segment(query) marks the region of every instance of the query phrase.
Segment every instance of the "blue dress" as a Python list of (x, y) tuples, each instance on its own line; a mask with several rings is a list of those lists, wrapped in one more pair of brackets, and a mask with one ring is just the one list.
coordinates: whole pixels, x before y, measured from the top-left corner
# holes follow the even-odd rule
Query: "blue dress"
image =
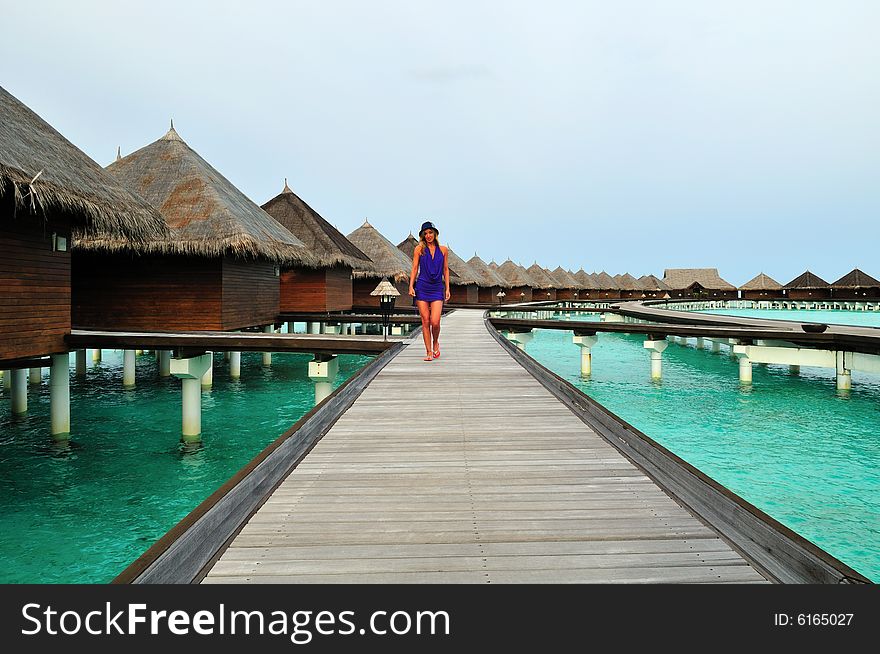
[(424, 247), (419, 259), (419, 269), (414, 286), (415, 295), (414, 300), (414, 306), (416, 300), (431, 301), (445, 301), (445, 285), (443, 276), (445, 265), (445, 256), (439, 246), (436, 246), (433, 258), (428, 247)]

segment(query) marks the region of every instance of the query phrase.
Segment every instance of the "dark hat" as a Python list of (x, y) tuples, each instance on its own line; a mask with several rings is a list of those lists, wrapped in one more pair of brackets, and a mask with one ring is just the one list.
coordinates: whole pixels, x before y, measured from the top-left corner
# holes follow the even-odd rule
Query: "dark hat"
[(429, 221), (425, 221), (422, 225), (419, 232), (420, 238), (426, 229), (432, 229), (435, 233), (435, 235), (439, 235), (439, 231), (433, 223)]

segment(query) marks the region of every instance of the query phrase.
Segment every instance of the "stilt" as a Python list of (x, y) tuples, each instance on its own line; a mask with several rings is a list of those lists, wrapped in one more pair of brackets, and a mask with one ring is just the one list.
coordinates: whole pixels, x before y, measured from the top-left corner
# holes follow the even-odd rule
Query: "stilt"
[(752, 361), (745, 355), (739, 357), (739, 379), (741, 384), (752, 384)]
[(308, 323), (309, 327), (309, 334), (320, 334), (321, 332), (322, 322), (312, 322)]
[(42, 370), (39, 366), (35, 368), (29, 368), (29, 383), (32, 385), (38, 385), (41, 383), (42, 375)]
[(3, 377), (3, 388), (7, 390), (11, 389), (12, 383), (12, 370), (5, 370)]
[(591, 348), (598, 342), (598, 335), (576, 335), (573, 338), (574, 344), (578, 345), (581, 351), (581, 375), (586, 377), (591, 375)]
[[(272, 352), (262, 352), (262, 366), (271, 366), (272, 360)], [(266, 325), (263, 329), (263, 333), (273, 333), (273, 325)]]
[(229, 362), (230, 377), (234, 379), (239, 379), (241, 374), (241, 352), (229, 352), (230, 357)]
[(182, 440), (186, 442), (197, 442), (201, 440), (201, 379), (210, 365), (210, 354), (186, 359), (173, 359), (170, 363), (171, 373), (182, 380)]
[(135, 371), (136, 367), (136, 350), (124, 350), (123, 355), (123, 386), (129, 388), (135, 386), (136, 380), (136, 375)]
[(227, 351), (223, 353), (224, 361), (228, 363), (231, 359), (231, 353), (228, 351)]
[(309, 377), (315, 384), (315, 404), (317, 405), (332, 393), (332, 385), (338, 373), (338, 357), (335, 355), (315, 354), (313, 360), (309, 362), (308, 373)]
[(76, 350), (75, 355), (75, 373), (77, 377), (84, 377), (86, 374), (86, 350)]
[(206, 354), (208, 357), (208, 365), (207, 369), (203, 375), (201, 379), (201, 387), (204, 389), (208, 389), (212, 387), (213, 379), (213, 352), (207, 352)]
[(27, 370), (22, 368), (9, 371), (11, 374), (11, 410), (14, 415), (21, 415), (26, 413), (28, 404), (27, 397)]
[(712, 340), (714, 341), (711, 341), (711, 351), (714, 353), (719, 353), (721, 350), (720, 342), (716, 340)]
[(705, 345), (705, 342), (703, 337), (697, 337), (696, 340), (696, 345), (695, 345), (697, 349), (704, 349)]
[(650, 350), (651, 364), (651, 378), (659, 381), (662, 377), (662, 354), (668, 346), (668, 342), (665, 340), (646, 340), (643, 344), (644, 348)]
[(401, 325), (392, 325), (391, 328), (391, 335), (403, 336), (403, 326)]
[(324, 325), (323, 334), (335, 335), (339, 334), (341, 330), (339, 324), (334, 324), (328, 323)]
[(68, 440), (70, 432), (70, 397), (69, 386), (70, 382), (69, 365), (69, 353), (52, 354), (50, 372), (50, 406), (51, 434), (54, 440)]
[(101, 362), (102, 360), (102, 350), (100, 349), (94, 349), (92, 352), (92, 358), (93, 362)]
[(518, 349), (525, 351), (527, 343), (531, 341), (534, 336), (533, 332), (531, 330), (524, 332), (507, 332), (506, 337), (507, 335), (508, 340), (512, 341)]
[(790, 365), (789, 368), (789, 372), (793, 375), (799, 375), (800, 373), (800, 365)]
[(847, 357), (845, 352), (837, 352), (836, 355), (837, 362), (836, 369), (836, 385), (837, 389), (846, 391), (851, 390), (852, 386), (851, 369), (848, 365)]
[(160, 377), (167, 377), (171, 375), (170, 366), (171, 356), (171, 352), (167, 350), (159, 350), (159, 373)]

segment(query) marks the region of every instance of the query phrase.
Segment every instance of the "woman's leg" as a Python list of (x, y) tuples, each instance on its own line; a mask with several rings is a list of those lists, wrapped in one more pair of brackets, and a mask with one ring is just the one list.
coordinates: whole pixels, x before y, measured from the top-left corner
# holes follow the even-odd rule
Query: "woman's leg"
[(430, 313), (429, 302), (422, 300), (416, 300), (416, 304), (418, 309), (421, 320), (423, 339), (425, 344), (427, 355), (432, 355), (431, 342)]
[(432, 352), (437, 353), (439, 350), (439, 345), (440, 323), (442, 313), (443, 303), (442, 301), (432, 301), (430, 304), (430, 322), (433, 341), (433, 347)]

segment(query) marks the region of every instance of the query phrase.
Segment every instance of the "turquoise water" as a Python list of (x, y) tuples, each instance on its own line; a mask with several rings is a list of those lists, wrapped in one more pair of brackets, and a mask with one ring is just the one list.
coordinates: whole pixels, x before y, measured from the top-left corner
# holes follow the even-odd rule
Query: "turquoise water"
[(761, 309), (713, 309), (696, 311), (693, 313), (705, 313), (743, 317), (793, 321), (801, 323), (810, 322), (844, 325), (876, 327), (880, 327), (880, 312), (868, 311), (822, 310), (783, 310)]
[[(11, 416), (8, 391), (0, 390), (0, 583), (107, 583), (208, 496), (314, 406), (314, 386), (307, 375), (308, 354), (274, 354), (271, 368), (261, 366), (261, 353), (242, 353), (241, 380), (231, 380), (221, 354), (215, 355), (213, 389), (202, 391), (202, 446), (191, 450), (181, 445), (181, 382), (175, 378), (159, 378), (154, 355), (137, 357), (137, 388), (122, 389), (121, 352), (104, 351), (104, 362), (94, 365), (89, 354), (87, 378), (71, 377), (71, 441), (69, 449), (54, 448), (49, 433), (49, 395), (47, 370), (39, 387), (29, 386), (28, 413), (23, 419)], [(335, 389), (372, 358), (341, 354)]]
[(580, 352), (569, 331), (537, 330), (527, 349), (528, 354), (664, 446), (751, 503), (874, 581), (880, 580), (880, 377), (854, 371), (851, 393), (836, 392), (834, 371), (802, 367), (800, 375), (792, 375), (786, 366), (754, 366), (752, 387), (740, 387), (737, 362), (727, 354), (670, 344), (663, 356), (663, 381), (651, 381), (649, 355), (642, 345), (643, 337), (620, 334), (601, 334), (592, 352), (592, 378), (585, 380), (580, 377)]

